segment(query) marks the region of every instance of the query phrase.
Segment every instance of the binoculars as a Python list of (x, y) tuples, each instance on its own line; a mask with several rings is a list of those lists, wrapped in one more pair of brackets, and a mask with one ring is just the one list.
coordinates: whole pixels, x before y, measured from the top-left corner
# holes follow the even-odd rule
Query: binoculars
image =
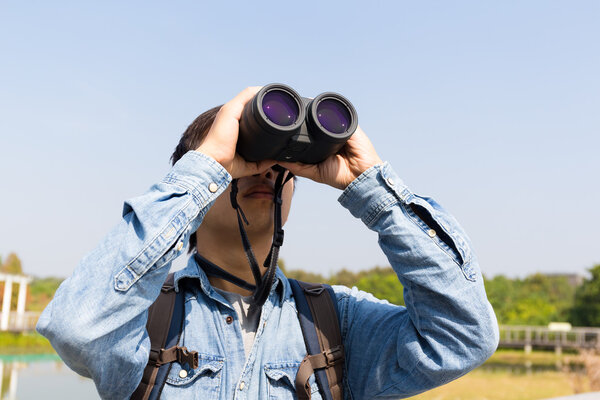
[(266, 159), (314, 164), (319, 163), (338, 151), (357, 129), (357, 114), (352, 104), (341, 95), (331, 92), (322, 93), (313, 99), (302, 97), (290, 87), (282, 84), (275, 83), (264, 86), (244, 107), (240, 121), (237, 151), (246, 161), (258, 161)]

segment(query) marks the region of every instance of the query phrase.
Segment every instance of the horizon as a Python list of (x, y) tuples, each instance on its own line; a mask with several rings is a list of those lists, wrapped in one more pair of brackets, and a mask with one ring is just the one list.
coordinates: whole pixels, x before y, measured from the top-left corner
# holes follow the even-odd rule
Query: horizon
[[(564, 277), (573, 276), (580, 277), (586, 279), (592, 278), (589, 270), (595, 266), (591, 266), (585, 269), (583, 273), (579, 272), (554, 271), (550, 272), (536, 271), (520, 276), (512, 276), (500, 273), (492, 275), (482, 273), (485, 280), (493, 279), (499, 276), (503, 276), (512, 280), (522, 280), (539, 274), (550, 277), (553, 276)], [(343, 271), (348, 271), (354, 273), (371, 271), (379, 268), (384, 269), (391, 269), (391, 265), (373, 265), (375, 266), (362, 268), (357, 270), (351, 270), (343, 267), (337, 270), (324, 273), (309, 270), (301, 268), (292, 268), (285, 266), (286, 271), (302, 271), (320, 275), (327, 279), (328, 279)], [(47, 279), (52, 278), (65, 280), (69, 276), (47, 275), (37, 275), (27, 273), (26, 268), (23, 268), (23, 275), (29, 276), (35, 279)], [(4, 255), (0, 253), (0, 260), (4, 262)], [(278, 260), (283, 261), (285, 265), (285, 259), (281, 258)], [(11, 251), (8, 255), (13, 254), (19, 255)], [(183, 254), (180, 258), (184, 257)]]

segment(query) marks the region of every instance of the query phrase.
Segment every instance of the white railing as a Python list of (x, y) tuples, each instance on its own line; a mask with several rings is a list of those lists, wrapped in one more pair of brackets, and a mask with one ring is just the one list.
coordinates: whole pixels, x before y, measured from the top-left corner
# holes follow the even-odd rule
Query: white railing
[[(41, 313), (42, 312), (38, 312), (26, 311), (21, 313), (14, 311), (8, 313), (8, 322), (6, 331), (33, 331)], [(2, 312), (0, 312), (0, 318), (3, 318)]]
[(553, 348), (560, 352), (563, 348), (578, 349), (600, 349), (600, 328), (586, 327), (574, 327), (568, 330), (560, 331), (554, 330), (544, 326), (520, 326), (500, 325), (500, 343), (499, 347), (523, 347), (527, 350), (531, 350), (531, 348)]

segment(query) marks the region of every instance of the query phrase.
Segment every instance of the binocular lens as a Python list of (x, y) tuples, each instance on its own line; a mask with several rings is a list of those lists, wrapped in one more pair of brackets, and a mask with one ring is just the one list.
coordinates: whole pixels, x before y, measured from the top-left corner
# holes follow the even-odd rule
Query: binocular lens
[(288, 93), (278, 90), (274, 90), (265, 94), (262, 100), (262, 109), (269, 120), (278, 125), (283, 126), (289, 126), (295, 123), (299, 114), (299, 108), (295, 99)]
[(275, 83), (263, 86), (244, 107), (240, 119), (238, 140), (236, 150), (246, 161), (275, 160), (317, 164), (339, 151), (356, 130), (358, 125), (358, 117), (353, 105), (343, 96), (334, 92), (324, 92), (313, 98), (302, 97), (292, 88), (284, 84)]
[(347, 107), (339, 101), (332, 99), (326, 99), (317, 104), (317, 117), (321, 125), (329, 132), (338, 134), (345, 133), (350, 125), (351, 121), (351, 117)]

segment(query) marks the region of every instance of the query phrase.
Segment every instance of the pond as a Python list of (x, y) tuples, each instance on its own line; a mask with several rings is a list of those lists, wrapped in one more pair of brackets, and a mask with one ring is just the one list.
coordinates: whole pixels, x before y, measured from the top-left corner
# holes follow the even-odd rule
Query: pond
[[(15, 399), (23, 400), (44, 398), (50, 400), (57, 399), (98, 399), (94, 384), (90, 379), (83, 378), (69, 369), (55, 353), (46, 355), (0, 355), (0, 400)], [(570, 386), (564, 373), (566, 367), (559, 363), (535, 362), (528, 360), (520, 362), (501, 360), (493, 358), (472, 373), (450, 384), (458, 386), (463, 382), (469, 389), (464, 389), (453, 398), (480, 398), (482, 391), (488, 390), (492, 391), (505, 390), (507, 380), (520, 386), (537, 384), (548, 389), (548, 396), (541, 396), (542, 390), (534, 387), (524, 398), (545, 398), (570, 393), (561, 388), (553, 388), (549, 386), (563, 380), (562, 386)], [(436, 392), (440, 390), (448, 394), (453, 390), (451, 386), (447, 386), (417, 397), (420, 398), (442, 398)], [(579, 375), (584, 373), (584, 367), (577, 365), (567, 366), (566, 370)], [(472, 392), (478, 380), (482, 380), (481, 387), (474, 391), (477, 396), (473, 397), (468, 392)], [(498, 387), (493, 386), (497, 380)], [(518, 397), (507, 396), (512, 399)]]
[(17, 399), (21, 400), (38, 399), (42, 397), (47, 400), (78, 399), (99, 399), (92, 380), (81, 377), (68, 368), (56, 354), (49, 355), (38, 355), (0, 356), (0, 400), (7, 400)]

